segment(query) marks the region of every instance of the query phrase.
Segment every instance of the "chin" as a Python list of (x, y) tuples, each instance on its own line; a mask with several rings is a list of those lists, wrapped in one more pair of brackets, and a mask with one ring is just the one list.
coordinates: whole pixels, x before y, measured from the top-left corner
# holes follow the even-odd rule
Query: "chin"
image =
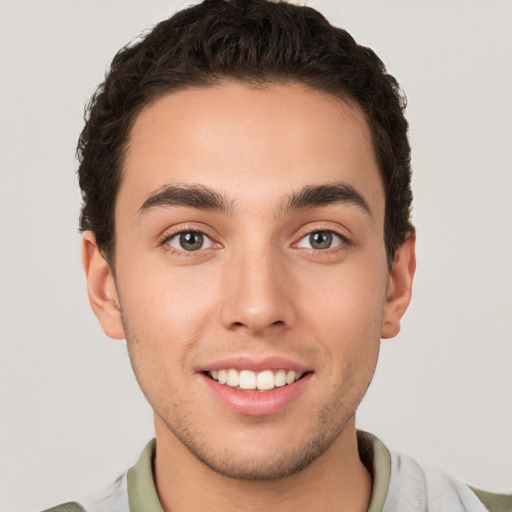
[(232, 479), (251, 481), (269, 481), (281, 479), (302, 471), (321, 455), (328, 448), (313, 443), (305, 448), (282, 452), (278, 454), (274, 452), (272, 457), (264, 456), (254, 457), (239, 453), (195, 453), (187, 447), (196, 458), (216, 473)]
[(259, 429), (246, 439), (242, 436), (227, 436), (222, 439), (208, 439), (209, 435), (205, 432), (192, 434), (190, 431), (174, 428), (166, 422), (167, 428), (173, 433), (176, 440), (185, 447), (190, 454), (215, 473), (232, 479), (250, 481), (269, 481), (276, 480), (290, 476), (303, 470), (324, 454), (333, 444), (344, 429), (347, 423), (338, 424), (335, 428), (325, 429), (318, 428), (301, 433), (303, 439), (298, 439), (288, 435), (281, 439), (278, 432), (263, 432), (263, 429)]

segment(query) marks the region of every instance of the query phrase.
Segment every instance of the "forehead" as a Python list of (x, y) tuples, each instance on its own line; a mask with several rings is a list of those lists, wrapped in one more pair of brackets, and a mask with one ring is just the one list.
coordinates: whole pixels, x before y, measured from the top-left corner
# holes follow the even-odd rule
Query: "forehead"
[(307, 186), (335, 182), (345, 182), (362, 192), (367, 200), (383, 210), (383, 188), (371, 141), (371, 135), (364, 115), (353, 104), (322, 92), (307, 90), (299, 85), (272, 84), (258, 88), (240, 84), (227, 83), (203, 88), (188, 88), (164, 95), (143, 109), (135, 121), (129, 139), (118, 203), (127, 195), (134, 204), (141, 205), (149, 194), (168, 184), (201, 184), (222, 192), (233, 202), (278, 200), (280, 195)]

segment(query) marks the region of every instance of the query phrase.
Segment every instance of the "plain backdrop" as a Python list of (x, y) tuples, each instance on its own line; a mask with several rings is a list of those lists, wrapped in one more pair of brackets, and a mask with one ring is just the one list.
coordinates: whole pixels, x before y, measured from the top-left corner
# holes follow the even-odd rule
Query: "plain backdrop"
[[(376, 434), (388, 445), (486, 490), (512, 491), (512, 108), (512, 4), (509, 0), (419, 1), (329, 0), (305, 3), (319, 8), (332, 21), (350, 31), (358, 41), (375, 49), (406, 90), (413, 157), (415, 202), (414, 217), (418, 233), (418, 268), (413, 300), (398, 338), (383, 342), (377, 374), (359, 413), (359, 426)], [(77, 229), (80, 199), (75, 172), (74, 148), (82, 125), (83, 106), (102, 76), (117, 49), (188, 2), (165, 0), (0, 0), (0, 342), (0, 509), (13, 512), (36, 510), (73, 498), (107, 484), (133, 463), (152, 433), (152, 414), (132, 375), (124, 343), (107, 339), (88, 306), (80, 262), (80, 239)]]

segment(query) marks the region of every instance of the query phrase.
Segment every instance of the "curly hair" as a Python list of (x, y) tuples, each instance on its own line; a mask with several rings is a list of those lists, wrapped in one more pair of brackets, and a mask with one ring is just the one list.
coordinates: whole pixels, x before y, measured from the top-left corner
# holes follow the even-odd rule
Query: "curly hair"
[(157, 25), (143, 37), (121, 49), (114, 58), (103, 83), (99, 85), (86, 108), (85, 125), (78, 142), (79, 178), (83, 202), (80, 220), (80, 230), (92, 230), (102, 251), (111, 264), (115, 244), (114, 211), (117, 193), (121, 182), (124, 157), (131, 128), (140, 110), (162, 95), (186, 87), (210, 86), (227, 79), (256, 85), (270, 83), (297, 83), (356, 102), (367, 119), (385, 190), (384, 242), (389, 266), (393, 261), (395, 250), (414, 229), (410, 219), (412, 196), (411, 187), (410, 148), (407, 135), (408, 125), (404, 115), (406, 101), (395, 78), (386, 72), (384, 64), (371, 49), (357, 44), (349, 33), (332, 25), (318, 12), (312, 8), (267, 0), (206, 0), (200, 4), (183, 10)]

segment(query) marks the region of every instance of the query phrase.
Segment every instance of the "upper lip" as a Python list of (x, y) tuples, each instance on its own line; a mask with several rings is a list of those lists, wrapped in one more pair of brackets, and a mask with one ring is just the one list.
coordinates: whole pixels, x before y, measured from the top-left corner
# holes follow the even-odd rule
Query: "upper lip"
[(269, 356), (262, 358), (256, 358), (252, 356), (238, 356), (220, 359), (199, 366), (198, 372), (216, 371), (226, 369), (250, 370), (255, 372), (259, 372), (265, 370), (272, 369), (279, 370), (277, 369), (291, 370), (303, 373), (311, 371), (311, 368), (303, 364), (285, 357), (277, 356)]

